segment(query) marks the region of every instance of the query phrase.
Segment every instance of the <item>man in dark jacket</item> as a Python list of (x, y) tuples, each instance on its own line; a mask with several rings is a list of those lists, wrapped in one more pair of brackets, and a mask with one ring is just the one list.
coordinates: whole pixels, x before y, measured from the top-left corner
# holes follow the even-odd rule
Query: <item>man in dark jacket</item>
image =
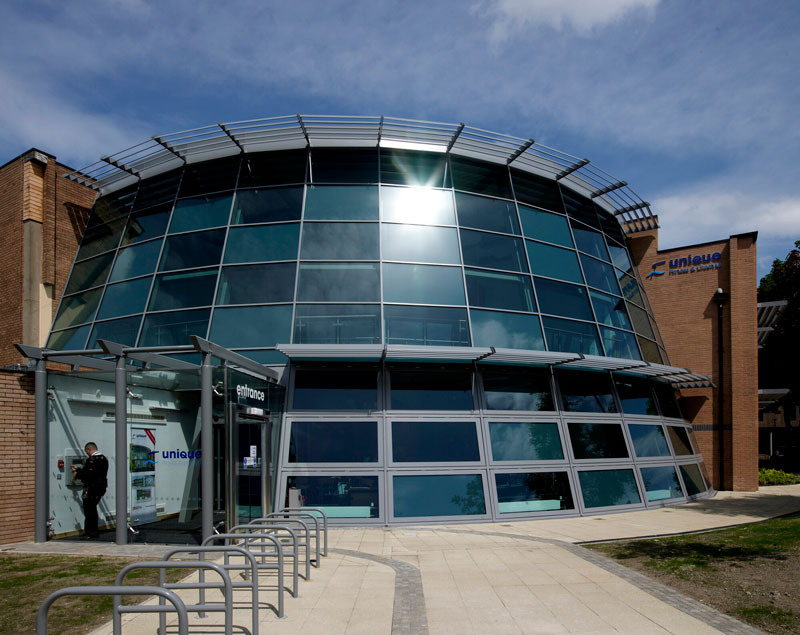
[(84, 485), (82, 497), (85, 520), (84, 537), (91, 539), (99, 537), (97, 506), (107, 488), (107, 482), (108, 460), (98, 449), (97, 445), (93, 442), (88, 442), (84, 448), (88, 458), (82, 467), (72, 466), (75, 477), (81, 480)]

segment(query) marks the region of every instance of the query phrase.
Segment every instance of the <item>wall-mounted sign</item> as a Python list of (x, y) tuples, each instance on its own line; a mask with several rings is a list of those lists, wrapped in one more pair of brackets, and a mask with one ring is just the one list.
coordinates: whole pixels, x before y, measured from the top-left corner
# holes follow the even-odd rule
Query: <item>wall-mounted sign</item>
[(669, 264), (668, 271), (661, 270), (660, 268), (667, 264), (666, 260), (657, 262), (652, 265), (652, 271), (646, 275), (646, 279), (656, 278), (667, 273), (670, 275), (679, 275), (720, 268), (720, 261), (723, 255), (719, 252), (712, 252), (698, 255), (689, 254), (684, 257), (680, 257), (669, 260)]
[(251, 405), (259, 407), (263, 407), (266, 401), (265, 391), (250, 387), (246, 384), (237, 384), (236, 387), (237, 403), (244, 405)]

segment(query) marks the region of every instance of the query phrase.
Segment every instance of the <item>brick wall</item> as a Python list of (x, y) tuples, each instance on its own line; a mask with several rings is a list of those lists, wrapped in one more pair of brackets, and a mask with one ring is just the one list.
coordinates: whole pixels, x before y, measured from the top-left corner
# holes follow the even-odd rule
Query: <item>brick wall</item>
[(35, 414), (33, 374), (0, 371), (0, 460), (3, 466), (0, 476), (0, 544), (33, 540), (34, 524), (34, 442)]
[(16, 363), (22, 361), (11, 345), (22, 340), (22, 301), (23, 267), (22, 252), (23, 236), (22, 213), (23, 177), (23, 162), (20, 158), (0, 169), (0, 225), (3, 229), (0, 233), (0, 295), (0, 366)]
[[(714, 427), (718, 422), (717, 389), (701, 388), (682, 390), (685, 414), (695, 427), (700, 450), (717, 489), (754, 490), (758, 485), (757, 467), (758, 439), (756, 261), (755, 234), (746, 234), (719, 241), (659, 251), (657, 229), (630, 235), (629, 239), (632, 255), (639, 269), (672, 365), (683, 367), (708, 376), (723, 389), (724, 407), (721, 419), (727, 428), (723, 439), (725, 447), (725, 481), (720, 485), (718, 435)], [(671, 260), (720, 253), (719, 268), (690, 271), (681, 274), (671, 273)], [(730, 299), (723, 308), (723, 377), (719, 377), (717, 355), (718, 330), (717, 326), (718, 308), (712, 296), (719, 287), (730, 294)], [(655, 270), (666, 273), (647, 278), (654, 265), (663, 261)]]

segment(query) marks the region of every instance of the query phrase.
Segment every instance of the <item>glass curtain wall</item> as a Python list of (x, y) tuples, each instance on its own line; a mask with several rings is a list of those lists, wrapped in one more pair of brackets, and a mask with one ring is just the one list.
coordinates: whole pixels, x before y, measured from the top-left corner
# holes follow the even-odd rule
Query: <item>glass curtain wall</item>
[(199, 163), (151, 178), (97, 200), (48, 340), (48, 348), (63, 349), (93, 348), (99, 338), (139, 346), (183, 344), (197, 334), (266, 364), (287, 361), (274, 347), (279, 343), (328, 344), (404, 344), (450, 346), (484, 346), (572, 352), (662, 362), (667, 359), (618, 222), (608, 211), (555, 181), (514, 169), (457, 156), (377, 148), (352, 149), (316, 148), (249, 154)]

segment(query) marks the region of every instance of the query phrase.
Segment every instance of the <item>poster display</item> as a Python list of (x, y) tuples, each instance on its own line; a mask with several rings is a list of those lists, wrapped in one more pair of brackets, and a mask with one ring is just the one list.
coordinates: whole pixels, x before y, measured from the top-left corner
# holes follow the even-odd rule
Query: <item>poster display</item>
[(155, 435), (155, 429), (141, 428), (131, 428), (130, 453), (130, 502), (131, 506), (130, 521), (132, 526), (153, 522), (157, 520), (155, 489), (156, 442)]

